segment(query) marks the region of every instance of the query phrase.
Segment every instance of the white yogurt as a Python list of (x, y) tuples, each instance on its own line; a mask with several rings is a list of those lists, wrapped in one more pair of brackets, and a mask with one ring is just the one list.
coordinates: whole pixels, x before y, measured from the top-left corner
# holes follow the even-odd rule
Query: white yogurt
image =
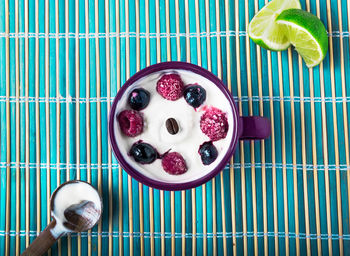
[[(61, 187), (57, 192), (52, 203), (54, 204), (54, 208), (51, 215), (55, 218), (57, 225), (50, 231), (54, 237), (58, 237), (62, 234), (70, 231), (62, 224), (67, 221), (64, 215), (64, 211), (71, 206), (77, 204), (81, 203), (83, 201), (88, 200), (94, 203), (96, 210), (101, 212), (102, 208), (101, 201), (98, 192), (90, 185), (84, 182), (79, 182), (75, 183), (69, 183)], [(97, 219), (91, 222), (97, 222), (99, 217), (100, 216), (94, 215), (89, 215), (90, 217), (94, 217)]]
[[(122, 98), (118, 103), (116, 109), (116, 115), (113, 119), (117, 122), (115, 132), (116, 141), (122, 155), (128, 162), (131, 166), (142, 174), (152, 179), (164, 182), (173, 183), (181, 183), (195, 180), (209, 173), (222, 159), (227, 151), (231, 141), (233, 132), (233, 116), (231, 107), (227, 99), (218, 87), (211, 81), (195, 73), (184, 70), (166, 70), (153, 73), (137, 81), (127, 89)], [(204, 166), (198, 153), (199, 146), (205, 142), (211, 140), (200, 130), (200, 119), (204, 111), (203, 106), (213, 106), (223, 111), (227, 116), (229, 127), (226, 138), (213, 142), (218, 151), (218, 157), (212, 164)], [(156, 84), (163, 74), (176, 73), (180, 75), (185, 85), (192, 84), (200, 84), (206, 91), (206, 101), (196, 110), (186, 102), (183, 97), (175, 101), (170, 101), (163, 98), (156, 90)], [(139, 140), (152, 145), (161, 155), (171, 148), (171, 152), (177, 152), (181, 154), (185, 160), (188, 168), (186, 173), (179, 175), (172, 175), (165, 172), (162, 167), (161, 160), (158, 159), (152, 163), (143, 165), (136, 162), (128, 154), (132, 145)], [(149, 105), (144, 109), (140, 111), (143, 115), (144, 123), (143, 132), (139, 135), (135, 137), (127, 137), (122, 133), (116, 118), (120, 112), (126, 109), (130, 109), (127, 100), (129, 93), (136, 88), (143, 88), (149, 91), (151, 96)], [(168, 118), (175, 118), (180, 128), (179, 132), (172, 136), (166, 129), (165, 123)]]

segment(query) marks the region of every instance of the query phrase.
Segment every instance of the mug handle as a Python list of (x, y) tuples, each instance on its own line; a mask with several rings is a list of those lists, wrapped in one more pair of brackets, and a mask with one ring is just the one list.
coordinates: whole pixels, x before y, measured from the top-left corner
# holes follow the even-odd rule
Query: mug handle
[(241, 131), (240, 140), (260, 140), (268, 138), (271, 134), (271, 125), (270, 120), (264, 117), (256, 116), (243, 116), (245, 117), (240, 117), (241, 127)]

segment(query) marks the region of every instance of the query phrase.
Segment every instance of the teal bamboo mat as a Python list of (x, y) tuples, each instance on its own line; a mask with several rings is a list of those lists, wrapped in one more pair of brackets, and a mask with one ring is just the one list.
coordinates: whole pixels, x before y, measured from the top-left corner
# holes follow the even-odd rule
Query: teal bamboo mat
[[(350, 185), (349, 125), (350, 116), (350, 61), (349, 50), (350, 2), (346, 0), (301, 0), (302, 8), (318, 15), (329, 31), (329, 52), (323, 64), (311, 70), (307, 69), (295, 51), (270, 52), (258, 47), (247, 38), (246, 27), (256, 11), (264, 6), (265, 0), (209, 0), (132, 0), (128, 1), (56, 0), (2, 0), (0, 6), (0, 255), (18, 255), (50, 221), (48, 199), (57, 185), (69, 179), (89, 180), (103, 195), (104, 211), (100, 225), (91, 231), (61, 239), (51, 250), (51, 255), (122, 255), (135, 254), (178, 255), (189, 254), (226, 255), (259, 254), (304, 255), (319, 254), (350, 255), (349, 191)], [(233, 160), (220, 175), (206, 184), (193, 190), (173, 193), (156, 190), (141, 185), (119, 169), (118, 163), (112, 155), (108, 144), (107, 117), (111, 100), (129, 76), (148, 65), (168, 60), (188, 61), (203, 66), (219, 76), (227, 84), (238, 103), (243, 114), (263, 115), (271, 118), (273, 130), (271, 138), (266, 141), (240, 144)]]

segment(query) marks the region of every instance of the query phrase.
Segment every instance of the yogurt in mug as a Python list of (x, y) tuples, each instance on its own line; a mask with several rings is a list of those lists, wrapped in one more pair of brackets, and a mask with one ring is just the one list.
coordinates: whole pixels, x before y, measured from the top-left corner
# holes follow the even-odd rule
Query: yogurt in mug
[[(122, 156), (130, 166), (143, 175), (151, 179), (163, 182), (172, 183), (181, 183), (193, 181), (208, 174), (211, 171), (220, 163), (228, 150), (232, 139), (234, 126), (232, 108), (228, 100), (220, 89), (210, 80), (200, 75), (190, 71), (181, 69), (168, 69), (152, 73), (138, 80), (128, 87), (117, 104), (115, 114), (113, 121), (117, 123), (115, 126), (114, 133), (118, 147)], [(201, 156), (198, 152), (199, 148), (202, 144), (212, 140), (200, 129), (201, 118), (208, 109), (213, 107), (222, 111), (226, 115), (228, 127), (227, 134), (224, 138), (211, 142), (217, 150), (217, 157), (211, 164), (205, 165), (202, 161)], [(157, 82), (166, 74), (176, 74), (180, 76), (186, 89), (186, 85), (200, 85), (206, 92), (206, 99), (197, 109), (190, 105), (182, 96), (176, 100), (169, 100), (164, 98), (157, 90)], [(187, 171), (179, 175), (173, 175), (164, 171), (161, 160), (157, 159), (151, 163), (147, 164), (142, 164), (136, 161), (130, 154), (130, 150), (134, 144), (141, 141), (152, 145), (161, 157), (169, 152), (178, 152), (184, 159), (187, 167)], [(118, 116), (122, 111), (131, 109), (128, 99), (129, 96), (135, 88), (142, 88), (149, 92), (150, 98), (148, 105), (143, 109), (139, 111), (143, 120), (142, 133), (131, 137), (124, 134), (118, 121)], [(178, 126), (178, 132), (175, 134), (171, 134), (166, 125), (166, 121), (170, 118), (176, 119)]]

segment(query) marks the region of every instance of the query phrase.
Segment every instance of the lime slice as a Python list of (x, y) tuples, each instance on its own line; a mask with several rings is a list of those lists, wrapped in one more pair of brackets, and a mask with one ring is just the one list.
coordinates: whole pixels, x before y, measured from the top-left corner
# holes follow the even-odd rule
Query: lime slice
[(288, 39), (295, 48), (295, 49), (302, 57), (309, 68), (313, 67), (317, 65), (323, 60), (327, 53), (328, 47), (328, 39), (327, 32), (324, 25), (319, 18), (312, 14), (308, 12), (298, 9), (290, 9), (282, 12), (276, 19), (276, 23), (282, 26), (285, 32)]
[(275, 21), (277, 16), (282, 12), (287, 9), (294, 8), (302, 8), (298, 0), (273, 0), (263, 7), (253, 18), (250, 23), (248, 27), (248, 34), (251, 39), (257, 44), (266, 49), (271, 50), (278, 51), (287, 49), (291, 45), (285, 34), (284, 30)]

